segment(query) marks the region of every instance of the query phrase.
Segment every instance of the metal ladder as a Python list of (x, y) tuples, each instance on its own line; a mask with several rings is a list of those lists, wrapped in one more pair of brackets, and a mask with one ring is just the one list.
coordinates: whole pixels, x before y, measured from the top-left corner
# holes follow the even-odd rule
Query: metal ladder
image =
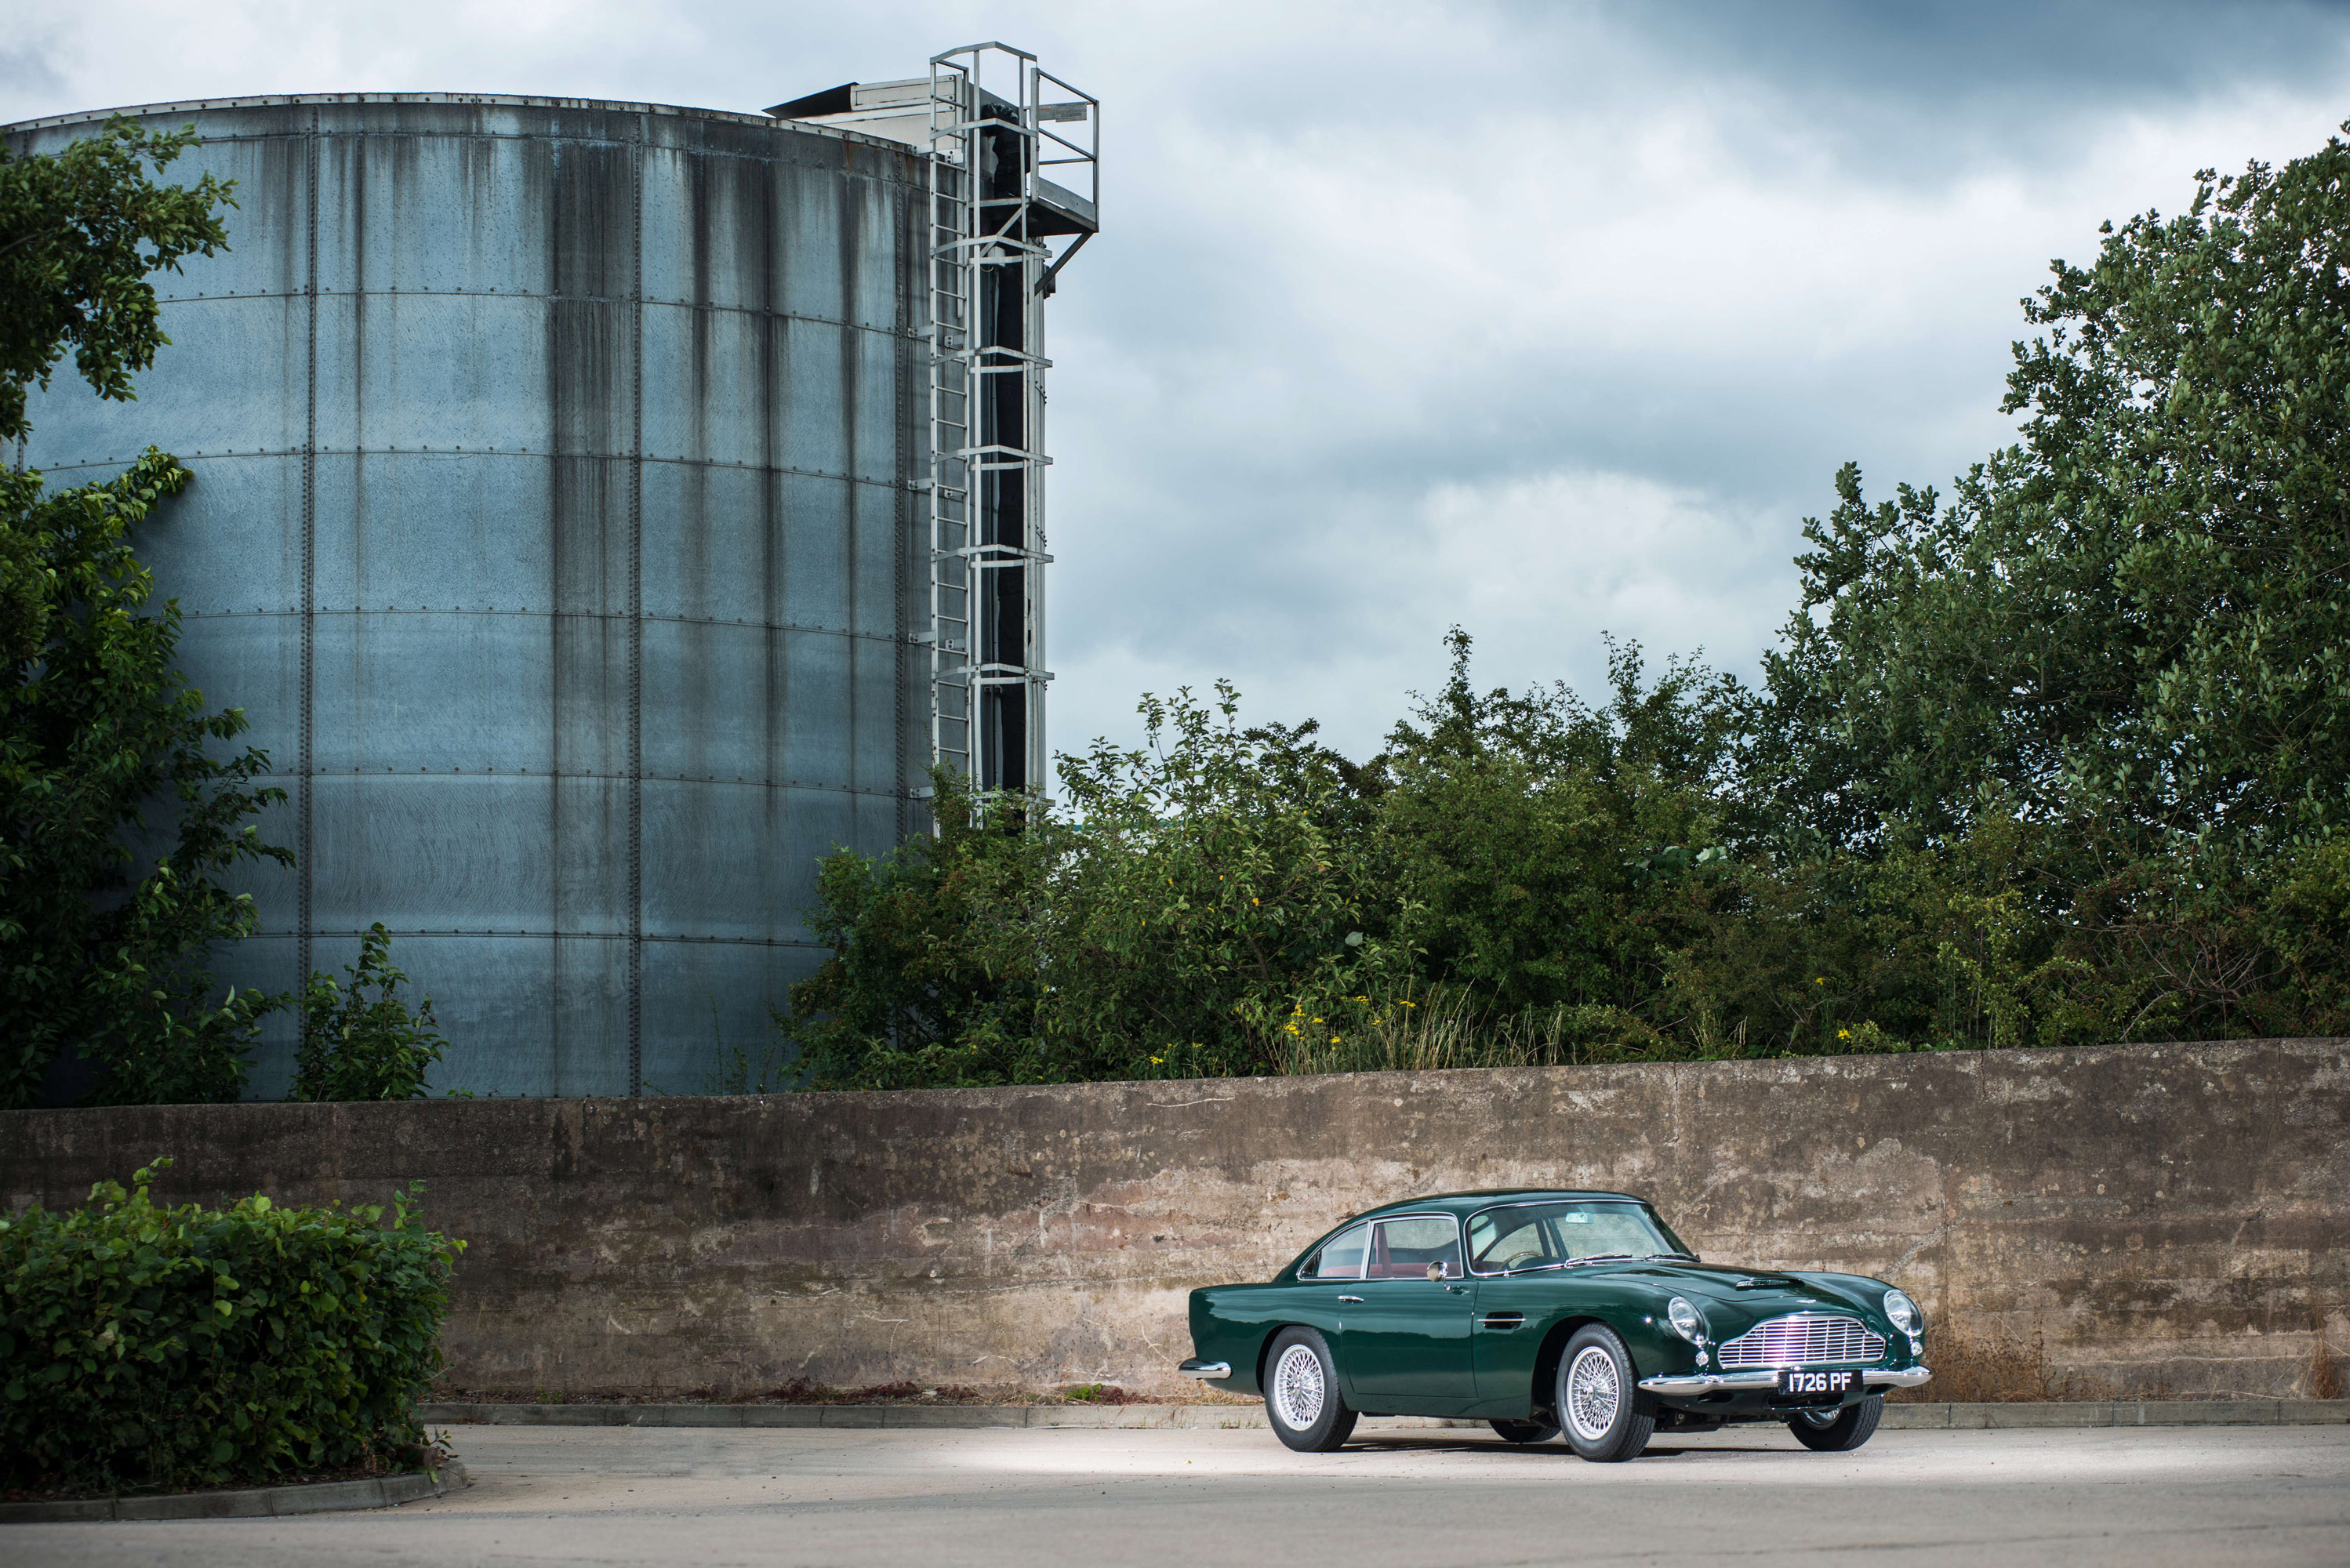
[(931, 61), (928, 169), (929, 434), (932, 465), (929, 483), (931, 760), (972, 777), (977, 713), (970, 667), (974, 648), (972, 576), (967, 557), (973, 501), (971, 479), (972, 411), (971, 344), (976, 279), (965, 255), (977, 222), (970, 123), (977, 112), (972, 70), (944, 55)]
[[(1041, 70), (1030, 54), (993, 42), (948, 51), (931, 59), (928, 172), (931, 479), (929, 483), (932, 760), (957, 770), (981, 789), (1044, 784), (1046, 767), (1045, 602), (1044, 417), (1043, 302), (1057, 264), (1049, 247), (1032, 234), (1031, 212), (1044, 168), (1082, 163), (1090, 177), (1097, 151), (1045, 128), (1045, 119), (1098, 119), (1098, 101)], [(1004, 377), (1017, 379), (1016, 410), (1014, 441), (993, 439), (982, 413)], [(986, 135), (1017, 148), (1016, 179), (988, 181), (982, 163)], [(989, 607), (1013, 596), (998, 593), (995, 573), (1018, 572), (1017, 627), (991, 624)], [(1019, 713), (1019, 755), (1012, 755), (1002, 711), (1011, 706)], [(1069, 100), (1048, 108), (1040, 101), (1048, 89)], [(1017, 491), (1016, 516), (1001, 500)]]

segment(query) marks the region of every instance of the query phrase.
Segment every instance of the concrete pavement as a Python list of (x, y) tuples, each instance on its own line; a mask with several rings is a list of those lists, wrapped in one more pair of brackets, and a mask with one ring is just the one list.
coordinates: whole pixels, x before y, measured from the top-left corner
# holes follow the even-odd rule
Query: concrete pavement
[(1885, 1432), (1855, 1455), (1812, 1455), (1777, 1427), (1664, 1440), (1631, 1465), (1589, 1466), (1555, 1445), (1523, 1450), (1473, 1432), (1366, 1424), (1346, 1451), (1295, 1456), (1260, 1430), (920, 1430), (464, 1428), (454, 1435), (476, 1483), (462, 1494), (388, 1511), (276, 1521), (19, 1526), (0, 1536), (11, 1564), (420, 1568), (546, 1563), (841, 1564), (895, 1563), (1049, 1565), (1320, 1563), (1471, 1565), (1713, 1559), (1764, 1565), (1838, 1556), (1912, 1563), (2339, 1564), (2350, 1560), (2350, 1427)]

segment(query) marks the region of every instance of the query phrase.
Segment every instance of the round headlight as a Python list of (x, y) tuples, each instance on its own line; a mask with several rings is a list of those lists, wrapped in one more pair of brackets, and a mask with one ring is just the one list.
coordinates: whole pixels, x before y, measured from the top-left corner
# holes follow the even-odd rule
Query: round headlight
[(1667, 1316), (1671, 1327), (1683, 1337), (1694, 1343), (1703, 1343), (1705, 1336), (1705, 1322), (1696, 1307), (1685, 1298), (1676, 1295), (1667, 1304)]
[(1922, 1315), (1913, 1301), (1898, 1288), (1887, 1291), (1883, 1300), (1883, 1310), (1893, 1325), (1906, 1334), (1916, 1334), (1922, 1324)]

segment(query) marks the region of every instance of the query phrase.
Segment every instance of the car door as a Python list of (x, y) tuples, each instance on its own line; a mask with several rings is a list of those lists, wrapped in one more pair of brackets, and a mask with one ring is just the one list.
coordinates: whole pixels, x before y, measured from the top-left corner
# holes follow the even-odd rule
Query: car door
[[(1339, 1353), (1357, 1397), (1367, 1410), (1437, 1415), (1474, 1403), (1475, 1390), (1471, 1357), (1471, 1301), (1462, 1270), (1459, 1222), (1454, 1216), (1440, 1214), (1384, 1219), (1374, 1223), (1363, 1280), (1356, 1292), (1362, 1299), (1347, 1304)], [(1430, 1278), (1431, 1264), (1442, 1271), (1443, 1279)]]

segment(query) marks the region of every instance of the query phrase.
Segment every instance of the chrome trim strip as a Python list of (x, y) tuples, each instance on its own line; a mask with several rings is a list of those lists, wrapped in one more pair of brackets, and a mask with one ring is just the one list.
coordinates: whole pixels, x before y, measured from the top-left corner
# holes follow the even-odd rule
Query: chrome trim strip
[(1772, 1389), (1777, 1386), (1778, 1372), (1774, 1370), (1723, 1374), (1693, 1374), (1657, 1376), (1641, 1380), (1638, 1386), (1643, 1391), (1671, 1396), (1690, 1396), (1720, 1391)]
[[(1776, 1388), (1781, 1369), (1727, 1373), (1666, 1375), (1642, 1379), (1638, 1386), (1643, 1391), (1671, 1397), (1686, 1397), (1727, 1391), (1769, 1391)], [(1923, 1366), (1903, 1369), (1871, 1369), (1862, 1373), (1862, 1385), (1905, 1387), (1917, 1386), (1930, 1379), (1930, 1370)]]
[(1232, 1367), (1225, 1362), (1205, 1362), (1192, 1357), (1181, 1363), (1178, 1369), (1182, 1374), (1200, 1379), (1221, 1379), (1232, 1376)]
[(1920, 1386), (1930, 1378), (1931, 1373), (1928, 1367), (1921, 1366), (1905, 1369), (1879, 1369), (1865, 1371), (1863, 1380), (1865, 1385), (1906, 1387)]

